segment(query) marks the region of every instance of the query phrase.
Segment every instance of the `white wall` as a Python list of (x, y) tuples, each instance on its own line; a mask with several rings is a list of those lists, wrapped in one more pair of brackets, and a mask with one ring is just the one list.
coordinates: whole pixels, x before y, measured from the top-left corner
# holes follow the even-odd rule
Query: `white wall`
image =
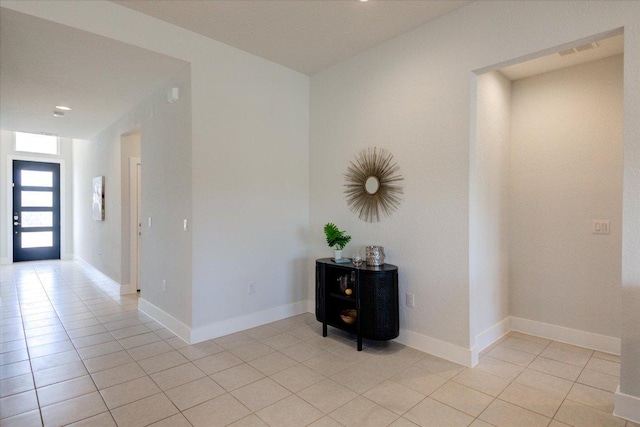
[(477, 76), (477, 87), (476, 116), (472, 118), (472, 130), (476, 135), (472, 137), (470, 161), (470, 245), (470, 324), (471, 346), (478, 352), (504, 334), (507, 330), (509, 311), (509, 168), (511, 117), (511, 82), (497, 70)]
[[(621, 380), (620, 391), (633, 397), (629, 406), (635, 414), (635, 421), (640, 422), (640, 309), (640, 261), (640, 190), (640, 121), (636, 119), (640, 116), (640, 81), (637, 77), (637, 71), (640, 67), (640, 25), (625, 25), (624, 84), (624, 157), (623, 195), (622, 302), (622, 317)], [(633, 11), (631, 16), (637, 16), (639, 11)], [(621, 403), (616, 404), (617, 409)]]
[[(213, 82), (194, 94), (194, 123), (197, 119), (200, 127), (193, 145), (193, 265), (194, 297), (193, 324), (201, 338), (222, 334), (252, 323), (224, 326), (215, 324), (236, 317), (274, 309), (285, 315), (307, 310), (307, 256), (309, 201), (309, 110), (308, 78), (270, 63), (235, 61), (231, 58), (222, 58), (225, 68), (214, 62), (200, 65), (194, 73), (200, 80)], [(249, 282), (256, 282), (256, 293), (251, 295), (247, 293)]]
[[(622, 222), (623, 100), (623, 56), (610, 57), (513, 82), (510, 209), (510, 255), (511, 315), (518, 317), (613, 337), (620, 337), (620, 314)], [(597, 235), (592, 232), (592, 220), (609, 219), (611, 223), (611, 235)]]
[[(458, 57), (466, 50), (459, 44), (457, 32), (447, 28), (447, 19), (439, 25), (427, 25), (313, 76), (311, 84), (311, 143), (310, 152), (311, 198), (310, 221), (312, 259), (331, 255), (323, 237), (322, 226), (331, 221), (354, 237), (344, 253), (364, 245), (381, 245), (385, 247), (386, 262), (399, 265), (399, 289), (401, 297), (407, 292), (415, 293), (415, 308), (400, 307), (400, 322), (402, 330), (452, 344), (462, 351), (469, 348), (468, 252), (469, 82), (471, 68), (460, 68)], [(399, 166), (404, 188), (403, 201), (394, 214), (378, 223), (364, 223), (348, 209), (344, 195), (344, 173), (358, 151), (371, 145), (390, 150)], [(309, 274), (309, 284), (313, 287), (314, 276)]]
[[(143, 305), (163, 320), (187, 338), (204, 339), (239, 328), (296, 313), (307, 309), (307, 245), (309, 209), (309, 123), (309, 77), (242, 51), (107, 1), (7, 2), (3, 6), (128, 43), (191, 63), (192, 118), (191, 129), (191, 171), (192, 187), (184, 187), (176, 200), (165, 193), (154, 195), (162, 198), (163, 204), (184, 202), (187, 193), (191, 198), (191, 206), (176, 224), (177, 215), (170, 216), (166, 225), (171, 232), (184, 237), (182, 218), (191, 219), (193, 263), (190, 269), (194, 277), (184, 276), (184, 283), (166, 273), (167, 293), (162, 292), (162, 271), (151, 271), (147, 281), (143, 278)], [(149, 158), (143, 129), (142, 136), (143, 212), (162, 217), (163, 213), (148, 200)], [(191, 289), (193, 300), (192, 320), (182, 314), (184, 307), (167, 313), (175, 302), (172, 298), (178, 293), (187, 295), (186, 289)], [(169, 239), (156, 242), (161, 257), (152, 261), (158, 266), (174, 253)], [(259, 312), (264, 313), (241, 322), (233, 321), (234, 317)], [(247, 295), (248, 281), (256, 281), (256, 294)], [(144, 245), (152, 240), (148, 232), (143, 238), (143, 265), (146, 259)], [(177, 183), (169, 183), (172, 191), (184, 180), (181, 175)], [(190, 337), (192, 321), (199, 331)]]
[[(233, 237), (232, 250), (225, 258), (235, 260), (244, 253), (239, 242), (262, 246), (268, 243), (267, 256), (289, 274), (265, 278), (276, 296), (308, 277), (308, 290), (313, 289), (312, 258), (329, 255), (321, 231), (323, 224), (332, 220), (355, 236), (351, 247), (374, 243), (387, 246), (390, 262), (400, 265), (401, 291), (410, 290), (417, 294), (417, 308), (402, 311), (402, 325), (421, 343), (441, 345), (458, 354), (469, 350), (469, 195), (470, 83), (472, 70), (495, 69), (534, 54), (622, 27), (625, 31), (625, 159), (623, 233), (623, 302), (622, 391), (640, 397), (640, 265), (640, 120), (640, 82), (635, 75), (640, 67), (640, 2), (528, 1), (478, 1), (312, 77), (309, 167), (310, 209), (283, 207), (288, 222), (278, 219), (272, 206), (249, 217), (266, 225), (275, 222), (300, 233), (300, 244), (309, 236), (309, 261), (297, 269), (291, 265), (305, 249), (293, 250), (291, 241), (285, 238), (285, 250), (276, 256), (274, 248), (282, 233), (225, 234), (225, 240), (215, 238), (232, 214), (226, 197), (212, 197), (212, 201), (194, 202), (194, 227), (215, 209), (227, 209), (227, 213), (213, 217), (224, 222), (206, 226), (208, 241), (227, 243)], [(170, 55), (192, 63), (194, 174), (200, 175), (205, 161), (215, 162), (215, 146), (222, 144), (222, 154), (227, 155), (232, 145), (256, 148), (255, 164), (261, 164), (262, 146), (274, 145), (277, 151), (276, 166), (291, 155), (282, 148), (295, 146), (295, 135), (303, 135), (306, 125), (307, 77), (108, 2), (2, 2), (4, 6)], [(342, 174), (354, 153), (373, 144), (392, 150), (405, 177), (405, 201), (394, 216), (378, 224), (362, 224), (347, 209), (342, 193)], [(219, 280), (213, 268), (207, 274), (194, 274), (194, 297), (206, 294), (219, 300), (199, 301), (194, 313), (199, 322), (210, 320), (210, 315), (200, 313), (204, 306), (213, 311), (240, 285)], [(275, 88), (286, 88), (286, 108), (276, 108), (276, 123), (290, 122), (290, 133), (282, 134), (282, 126), (270, 128), (272, 118), (264, 105), (273, 99), (274, 89), (250, 92), (247, 106), (242, 108), (243, 82), (262, 81), (266, 74)], [(194, 196), (206, 194), (205, 186), (217, 177), (214, 169), (202, 178), (194, 179)], [(202, 262), (204, 248), (218, 258), (220, 253), (214, 242), (203, 248), (194, 240), (194, 262)], [(237, 178), (246, 186), (243, 167), (218, 175), (232, 186)], [(285, 178), (288, 184), (305, 182), (307, 175), (296, 169)], [(231, 93), (238, 95), (231, 111), (223, 111)], [(261, 308), (258, 301), (247, 302), (247, 312)], [(261, 145), (245, 136), (262, 132)], [(254, 176), (254, 181), (267, 181), (264, 174)], [(265, 251), (249, 250), (251, 257)], [(227, 267), (221, 261), (213, 265)]]
[[(73, 140), (73, 148), (74, 170), (73, 176), (74, 236), (74, 256), (92, 265), (104, 273), (116, 282), (121, 284), (121, 259), (120, 255), (121, 241), (121, 207), (120, 188), (121, 184), (120, 169), (120, 133), (125, 129), (119, 124), (110, 127), (92, 140)], [(92, 218), (92, 196), (93, 192), (92, 183), (93, 177), (104, 176), (105, 221), (97, 221)]]
[[(74, 176), (75, 240), (76, 256), (97, 268), (122, 285), (129, 284), (129, 259), (122, 254), (124, 228), (129, 229), (129, 217), (123, 213), (122, 189), (125, 185), (123, 177), (129, 175), (129, 155), (143, 156), (146, 160), (142, 170), (142, 217), (153, 216), (153, 228), (143, 227), (140, 268), (141, 296), (188, 326), (191, 320), (191, 234), (182, 231), (182, 218), (191, 218), (191, 125), (190, 68), (186, 67), (169, 79), (164, 86), (90, 141), (74, 140)], [(92, 177), (105, 175), (105, 221), (94, 221), (91, 212)], [(181, 89), (181, 99), (172, 105), (166, 102), (167, 88), (175, 86)], [(141, 133), (131, 139), (121, 136), (137, 129)], [(169, 284), (165, 293), (159, 285), (164, 278)], [(128, 238), (123, 244), (128, 247)]]
[(14, 135), (13, 130), (0, 130), (0, 263), (11, 263), (13, 258), (12, 222), (11, 218), (12, 196), (11, 184), (12, 180), (12, 159), (61, 163), (61, 259), (69, 259), (73, 258), (73, 221), (72, 214), (73, 210), (72, 203), (72, 172), (73, 168), (72, 159), (72, 141), (67, 138), (60, 138), (59, 143), (60, 155), (52, 155), (18, 152), (14, 151)]
[[(186, 231), (183, 230), (183, 219), (192, 220), (192, 90), (191, 67), (187, 66), (167, 83), (166, 87), (155, 93), (141, 109), (145, 113), (141, 115), (141, 210), (143, 219), (147, 217), (147, 225), (143, 222), (141, 244), (140, 274), (141, 298), (186, 325), (192, 325), (192, 298), (195, 286), (192, 282), (192, 243), (195, 230), (193, 226)], [(166, 93), (169, 87), (179, 87), (180, 99), (174, 103), (167, 103)], [(152, 227), (148, 226), (148, 217), (152, 217)], [(162, 284), (163, 279), (167, 283), (165, 291)]]
[[(400, 292), (411, 291), (417, 294), (416, 308), (402, 309), (401, 326), (410, 332), (406, 341), (418, 343), (425, 348), (443, 348), (441, 342), (454, 345), (446, 350), (462, 356), (471, 346), (469, 326), (469, 157), (471, 80), (473, 71), (489, 71), (582, 42), (588, 38), (624, 27), (625, 35), (625, 148), (623, 290), (626, 299), (623, 306), (622, 390), (640, 396), (640, 302), (640, 230), (638, 226), (640, 206), (640, 123), (636, 118), (640, 116), (640, 84), (636, 75), (640, 65), (640, 2), (552, 2), (483, 2), (474, 3), (313, 76), (311, 82), (311, 207), (310, 212), (311, 258), (329, 254), (322, 238), (321, 226), (328, 221), (334, 222), (354, 235), (353, 245), (372, 243), (386, 245), (390, 262), (400, 265)], [(342, 192), (343, 174), (348, 162), (360, 148), (375, 145), (392, 150), (406, 179), (404, 203), (392, 217), (378, 224), (369, 225), (361, 222), (347, 209)], [(313, 276), (309, 274), (309, 288), (313, 287)]]

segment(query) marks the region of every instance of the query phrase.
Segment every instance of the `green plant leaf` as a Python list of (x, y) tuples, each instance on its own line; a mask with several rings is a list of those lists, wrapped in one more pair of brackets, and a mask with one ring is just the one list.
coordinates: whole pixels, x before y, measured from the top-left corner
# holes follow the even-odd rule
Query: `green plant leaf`
[(340, 231), (336, 225), (332, 223), (327, 223), (324, 227), (324, 231), (326, 238), (327, 243), (329, 247), (332, 247), (337, 250), (343, 250), (346, 245), (348, 244), (351, 239), (351, 236), (345, 234), (345, 231)]

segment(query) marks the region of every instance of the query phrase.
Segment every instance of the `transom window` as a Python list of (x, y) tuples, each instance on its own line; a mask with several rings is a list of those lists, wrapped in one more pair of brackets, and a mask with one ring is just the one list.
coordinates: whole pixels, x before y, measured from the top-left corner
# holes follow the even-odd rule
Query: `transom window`
[(16, 132), (15, 135), (15, 151), (45, 154), (59, 155), (59, 138), (56, 136)]

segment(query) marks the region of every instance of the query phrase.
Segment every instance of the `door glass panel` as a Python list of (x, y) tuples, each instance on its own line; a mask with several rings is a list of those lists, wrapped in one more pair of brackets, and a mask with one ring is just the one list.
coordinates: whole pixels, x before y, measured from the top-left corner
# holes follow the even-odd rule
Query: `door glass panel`
[(53, 232), (48, 231), (46, 232), (22, 232), (21, 247), (24, 248), (53, 247)]
[(23, 207), (53, 207), (53, 192), (26, 191), (21, 191), (21, 203)]
[(53, 212), (35, 212), (23, 211), (22, 214), (21, 226), (24, 228), (33, 227), (49, 227), (53, 226)]
[(21, 185), (24, 186), (53, 187), (53, 173), (48, 171), (21, 170)]

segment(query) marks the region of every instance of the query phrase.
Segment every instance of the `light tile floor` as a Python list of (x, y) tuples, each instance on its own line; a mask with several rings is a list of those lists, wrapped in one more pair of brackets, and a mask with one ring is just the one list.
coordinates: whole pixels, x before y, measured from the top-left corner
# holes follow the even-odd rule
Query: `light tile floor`
[(310, 313), (195, 345), (188, 345), (137, 309), (137, 296), (118, 296), (109, 285), (110, 280), (73, 262), (55, 261), (1, 266), (0, 425), (5, 426), (225, 426), (440, 426), (604, 426), (639, 427), (612, 416), (614, 392), (619, 382), (619, 357), (519, 333), (512, 333), (484, 352), (477, 367), (470, 369), (398, 344), (365, 341), (364, 351), (356, 352), (354, 338), (332, 328), (329, 338), (321, 337), (321, 326)]

